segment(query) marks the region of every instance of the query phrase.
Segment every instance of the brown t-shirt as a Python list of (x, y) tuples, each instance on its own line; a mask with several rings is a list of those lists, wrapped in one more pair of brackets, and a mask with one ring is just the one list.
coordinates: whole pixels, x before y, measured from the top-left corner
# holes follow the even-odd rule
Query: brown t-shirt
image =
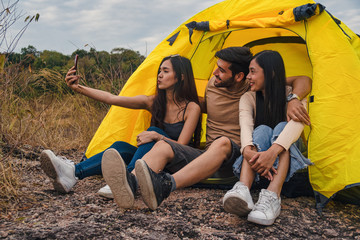
[(242, 95), (248, 90), (248, 86), (245, 81), (243, 88), (238, 91), (234, 92), (230, 92), (227, 88), (223, 87), (215, 87), (214, 85), (215, 77), (212, 77), (209, 81), (206, 90), (206, 96), (205, 96), (207, 111), (206, 143), (206, 148), (208, 148), (215, 139), (221, 136), (224, 136), (229, 138), (233, 141), (240, 146), (240, 137), (239, 114), (239, 100)]

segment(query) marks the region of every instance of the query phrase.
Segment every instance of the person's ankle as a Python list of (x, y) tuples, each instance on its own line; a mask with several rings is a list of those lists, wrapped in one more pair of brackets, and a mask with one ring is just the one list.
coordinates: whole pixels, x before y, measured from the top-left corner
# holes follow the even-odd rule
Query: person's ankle
[(281, 188), (280, 190), (277, 188), (273, 188), (269, 186), (267, 189), (267, 190), (276, 194), (278, 198), (280, 198)]
[(246, 179), (244, 179), (240, 178), (239, 181), (239, 182), (244, 183), (242, 184), (248, 187), (248, 189), (251, 189), (252, 183), (253, 182), (251, 182)]

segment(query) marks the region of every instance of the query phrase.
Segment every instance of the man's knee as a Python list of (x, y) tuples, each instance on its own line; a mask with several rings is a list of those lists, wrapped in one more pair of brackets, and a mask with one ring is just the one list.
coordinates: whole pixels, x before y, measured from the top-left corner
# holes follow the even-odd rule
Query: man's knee
[(229, 138), (227, 137), (220, 137), (215, 140), (214, 141), (211, 145), (224, 146), (228, 147), (231, 146), (231, 142)]
[(210, 146), (211, 149), (215, 148), (223, 153), (227, 155), (230, 153), (231, 153), (232, 147), (232, 145), (230, 139), (226, 137), (221, 137), (214, 140), (214, 141)]

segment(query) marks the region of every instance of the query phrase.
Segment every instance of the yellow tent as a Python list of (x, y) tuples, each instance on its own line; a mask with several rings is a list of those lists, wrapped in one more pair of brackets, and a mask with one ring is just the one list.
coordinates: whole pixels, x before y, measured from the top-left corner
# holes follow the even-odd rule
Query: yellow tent
[[(211, 75), (216, 63), (214, 56), (216, 51), (231, 46), (249, 46), (254, 54), (265, 49), (278, 50), (284, 58), (287, 76), (308, 75), (313, 79), (313, 85), (309, 100), (309, 112), (312, 124), (310, 129), (305, 129), (305, 135), (308, 141), (308, 157), (315, 164), (309, 167), (310, 182), (317, 197), (317, 202), (323, 206), (337, 192), (349, 186), (357, 186), (360, 182), (360, 176), (357, 172), (360, 167), (360, 138), (356, 133), (360, 132), (360, 38), (340, 21), (324, 10), (322, 6), (310, 0), (228, 0), (217, 4), (199, 13), (181, 25), (156, 47), (127, 82), (119, 95), (132, 96), (140, 94), (150, 95), (155, 93), (157, 70), (162, 58), (171, 54), (179, 54), (192, 60), (199, 96), (203, 96), (206, 84)], [(116, 107), (111, 107), (87, 149), (86, 156), (89, 157), (109, 147), (113, 142), (121, 140), (136, 145), (135, 136), (149, 126), (150, 115), (147, 111), (132, 110)]]

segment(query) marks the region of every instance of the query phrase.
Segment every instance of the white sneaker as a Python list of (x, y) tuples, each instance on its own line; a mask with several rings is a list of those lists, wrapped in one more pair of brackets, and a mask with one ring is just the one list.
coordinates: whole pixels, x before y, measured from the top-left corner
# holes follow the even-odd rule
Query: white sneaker
[(268, 190), (264, 189), (262, 189), (260, 193), (259, 199), (257, 203), (255, 205), (253, 209), (248, 216), (248, 221), (263, 225), (272, 225), (277, 217), (279, 216), (281, 209), (281, 198), (277, 196), (277, 194)]
[(78, 179), (75, 176), (75, 166), (73, 162), (63, 157), (59, 157), (54, 154), (51, 150), (43, 150), (40, 157), (41, 167), (48, 176), (53, 179), (53, 183), (54, 189), (60, 192), (64, 193), (68, 193), (77, 182)]
[(113, 199), (114, 197), (112, 192), (109, 186), (110, 185), (105, 185), (105, 186), (101, 188), (98, 192), (99, 195), (106, 198)]
[(245, 216), (249, 214), (249, 213), (252, 209), (254, 205), (250, 192), (247, 186), (243, 183), (242, 182), (238, 181), (231, 190), (230, 190), (224, 195), (223, 202), (223, 206), (224, 208), (227, 212), (235, 214), (239, 216)]

